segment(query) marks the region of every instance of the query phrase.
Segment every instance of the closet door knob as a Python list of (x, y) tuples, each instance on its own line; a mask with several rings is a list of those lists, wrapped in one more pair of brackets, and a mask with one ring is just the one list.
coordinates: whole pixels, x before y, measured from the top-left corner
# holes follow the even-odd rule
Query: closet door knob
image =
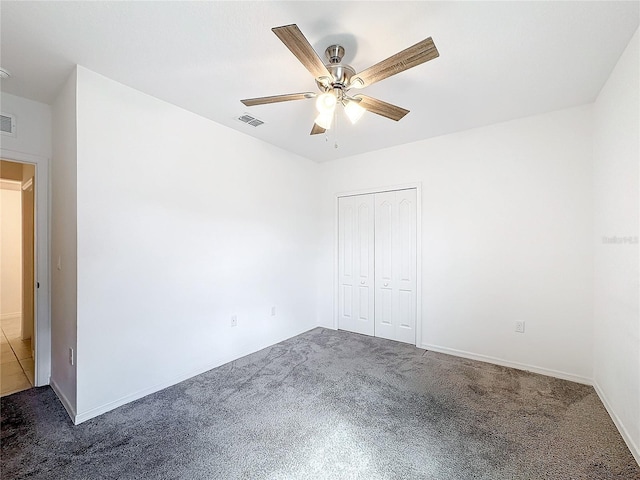
[(388, 283), (385, 282), (384, 285), (386, 288), (388, 285)]
[(363, 285), (365, 284), (365, 281), (363, 280), (362, 279), (360, 283)]

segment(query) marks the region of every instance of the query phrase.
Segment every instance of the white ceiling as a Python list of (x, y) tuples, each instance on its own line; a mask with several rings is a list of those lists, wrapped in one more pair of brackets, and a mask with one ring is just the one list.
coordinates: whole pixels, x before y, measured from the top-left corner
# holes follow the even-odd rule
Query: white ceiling
[[(2, 91), (50, 104), (76, 64), (242, 132), (319, 162), (593, 101), (640, 22), (640, 2), (555, 2), (547, 1), (525, 2), (280, 2), (15, 2), (1, 1), (1, 65), (13, 73), (11, 79), (2, 81)], [(316, 90), (314, 79), (269, 29), (295, 22), (322, 58), (325, 47), (336, 42), (346, 47), (345, 61), (359, 71), (431, 35), (441, 57), (389, 78), (361, 92), (412, 110), (400, 123), (367, 113), (355, 127), (344, 121), (328, 135), (309, 136), (316, 110), (312, 99), (246, 108), (239, 99)], [(238, 122), (237, 117), (246, 111), (267, 123), (257, 128)]]

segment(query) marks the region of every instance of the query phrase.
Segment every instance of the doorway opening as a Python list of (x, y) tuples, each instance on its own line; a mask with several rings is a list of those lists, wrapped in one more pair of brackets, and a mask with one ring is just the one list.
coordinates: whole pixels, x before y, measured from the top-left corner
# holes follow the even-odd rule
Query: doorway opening
[(35, 192), (36, 184), (35, 165), (27, 163), (19, 163), (0, 159), (0, 264), (0, 359), (1, 363), (0, 378), (0, 396), (6, 395), (30, 388), (35, 385), (36, 289), (37, 285), (35, 271), (36, 260), (35, 251)]

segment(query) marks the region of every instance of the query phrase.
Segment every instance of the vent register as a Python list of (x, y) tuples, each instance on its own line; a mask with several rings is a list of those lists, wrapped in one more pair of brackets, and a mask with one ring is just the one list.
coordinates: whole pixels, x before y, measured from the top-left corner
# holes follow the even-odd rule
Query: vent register
[(262, 121), (246, 113), (237, 118), (239, 119), (238, 120), (254, 127), (257, 127), (265, 123)]
[(2, 113), (0, 116), (0, 131), (3, 135), (16, 136), (16, 123), (14, 115)]

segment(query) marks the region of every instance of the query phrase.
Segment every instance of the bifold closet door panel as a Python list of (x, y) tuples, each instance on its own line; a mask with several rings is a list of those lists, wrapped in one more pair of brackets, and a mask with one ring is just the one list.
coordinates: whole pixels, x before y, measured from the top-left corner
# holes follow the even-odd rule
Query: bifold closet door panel
[(370, 194), (338, 198), (339, 209), (338, 216), (339, 220), (338, 231), (339, 240), (338, 251), (339, 268), (338, 319), (338, 328), (362, 334), (374, 335), (374, 195)]
[(416, 230), (416, 189), (409, 189), (375, 194), (375, 336), (414, 344), (416, 340), (416, 273), (417, 269)]

